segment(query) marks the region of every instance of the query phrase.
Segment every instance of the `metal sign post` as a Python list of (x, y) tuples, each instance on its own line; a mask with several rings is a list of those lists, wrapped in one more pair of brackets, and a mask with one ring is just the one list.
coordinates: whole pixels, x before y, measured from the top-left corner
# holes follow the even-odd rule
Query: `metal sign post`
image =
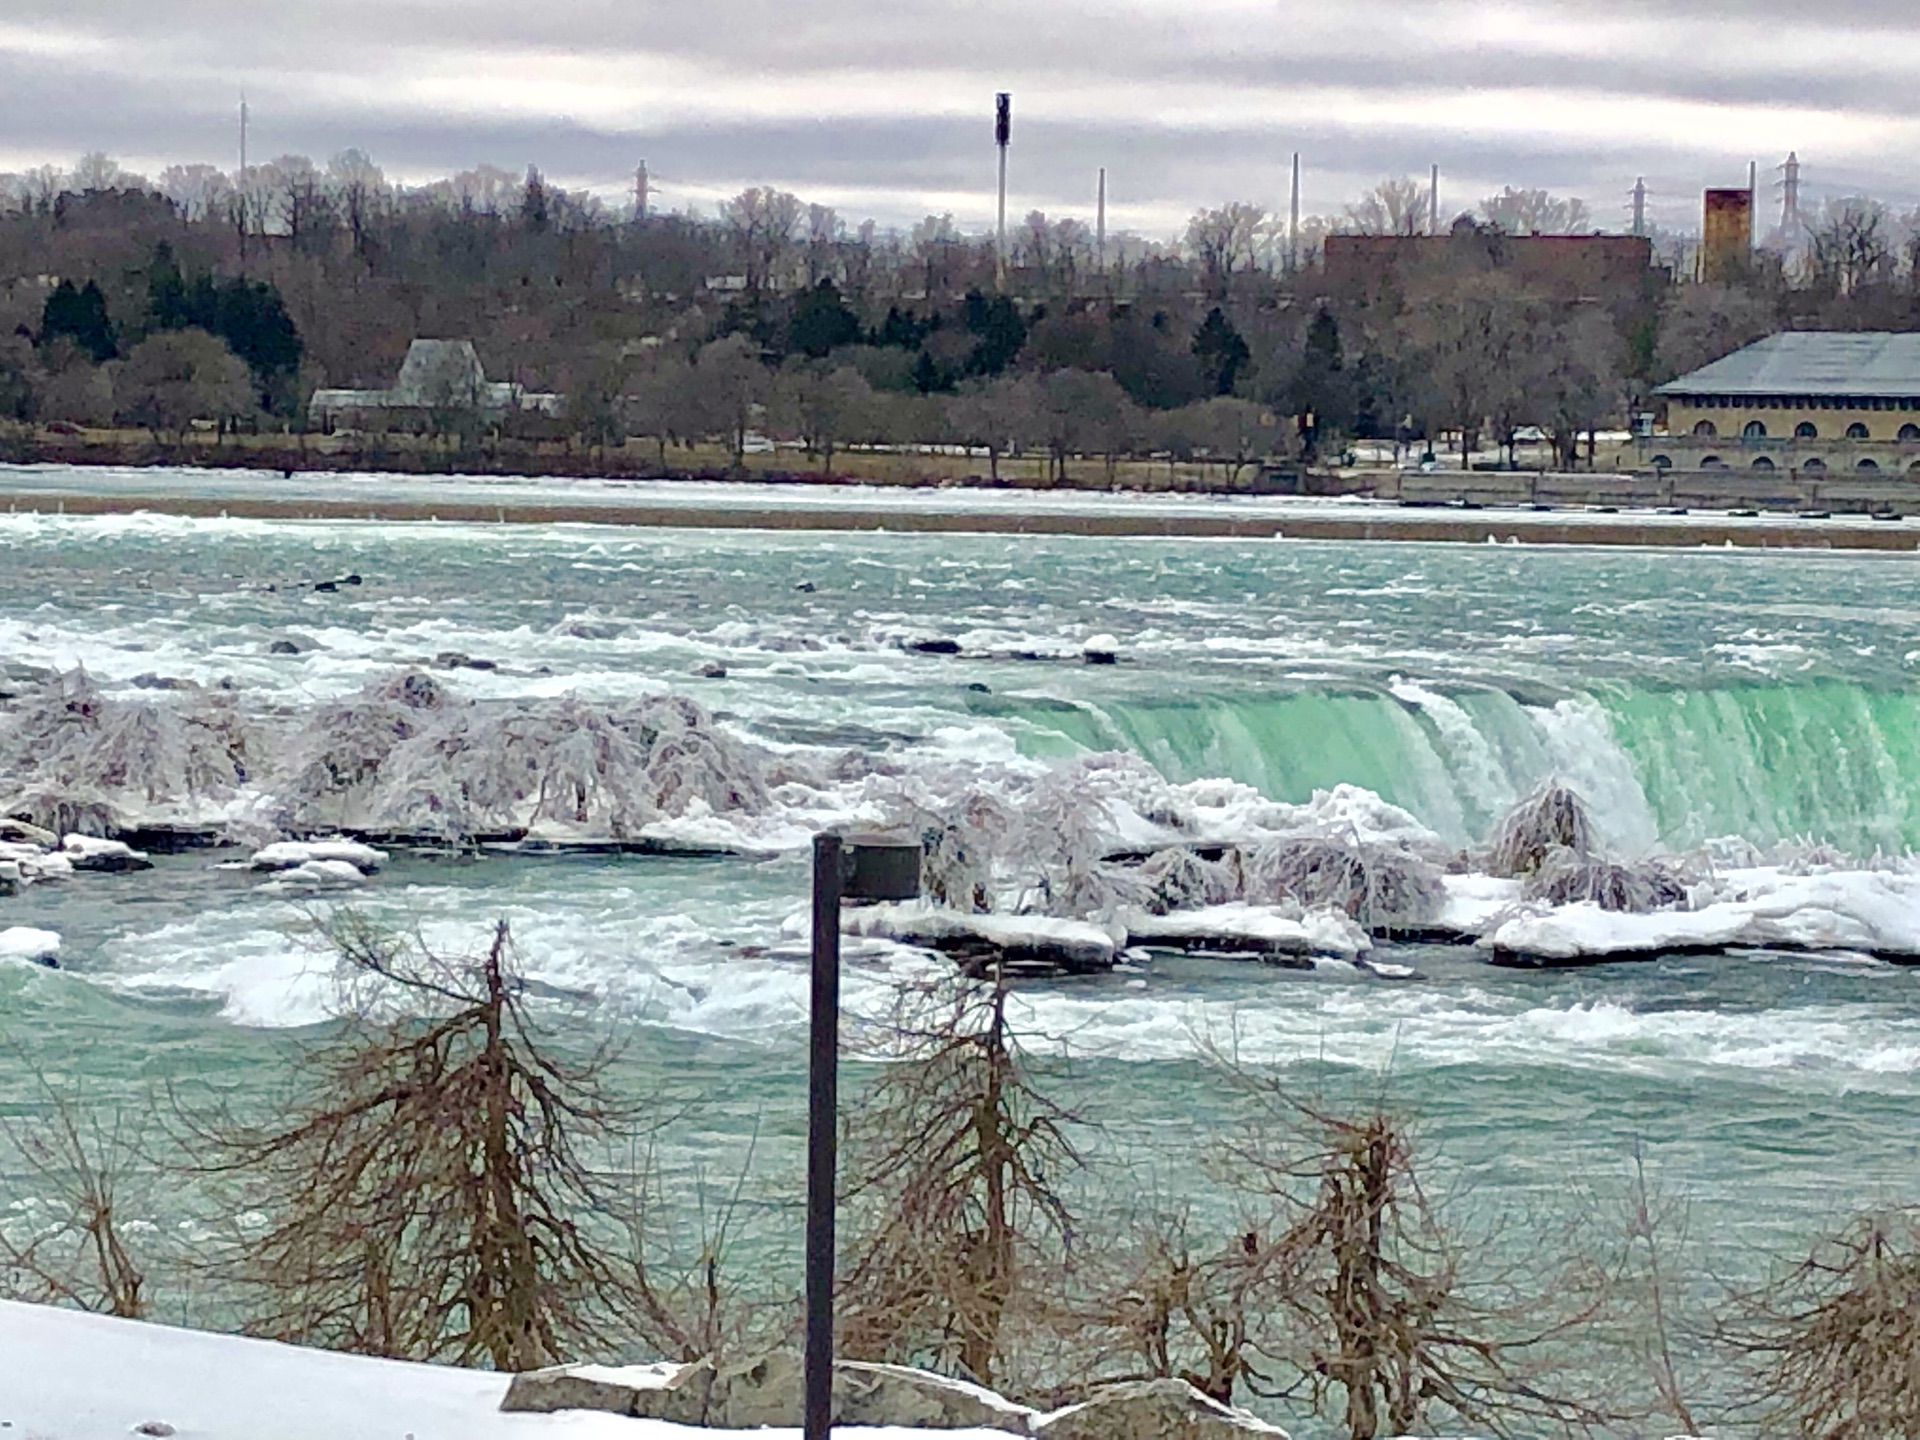
[(921, 846), (879, 837), (844, 837), (832, 832), (815, 835), (813, 855), (813, 882), (805, 1299), (806, 1325), (804, 1356), (804, 1434), (807, 1440), (828, 1440), (832, 1418), (833, 1312), (837, 1146), (837, 1074), (839, 1015), (840, 907), (842, 899), (905, 900), (919, 895)]

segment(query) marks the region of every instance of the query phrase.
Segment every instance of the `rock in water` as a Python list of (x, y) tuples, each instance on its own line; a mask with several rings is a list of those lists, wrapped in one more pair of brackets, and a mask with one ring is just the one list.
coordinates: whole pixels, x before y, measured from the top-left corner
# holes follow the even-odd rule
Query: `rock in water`
[(722, 679), (727, 678), (728, 671), (725, 665), (717, 661), (708, 660), (702, 662), (695, 667), (694, 673), (701, 678), (714, 679)]
[(300, 647), (292, 641), (284, 639), (276, 639), (268, 646), (268, 653), (272, 655), (297, 655), (301, 653)]
[(0, 961), (22, 961), (50, 968), (58, 968), (58, 955), (61, 945), (61, 937), (55, 932), (24, 927), (0, 929)]
[(153, 863), (147, 855), (121, 842), (77, 834), (67, 834), (61, 842), (61, 850), (76, 871), (121, 872), (151, 869)]
[(1118, 651), (1118, 641), (1112, 635), (1103, 634), (1090, 637), (1083, 645), (1082, 654), (1085, 663), (1092, 665), (1112, 665), (1117, 663)]
[(1253, 1437), (1287, 1440), (1286, 1432), (1257, 1419), (1248, 1412), (1220, 1404), (1180, 1379), (1164, 1379), (1104, 1387), (1088, 1402), (1062, 1410), (1038, 1420), (1031, 1433), (1049, 1440), (1249, 1440)]
[(380, 868), (388, 858), (385, 852), (356, 841), (336, 837), (330, 839), (310, 842), (290, 841), (270, 844), (256, 851), (248, 861), (250, 868), (264, 871), (291, 870), (314, 861), (342, 861), (362, 872), (370, 873)]

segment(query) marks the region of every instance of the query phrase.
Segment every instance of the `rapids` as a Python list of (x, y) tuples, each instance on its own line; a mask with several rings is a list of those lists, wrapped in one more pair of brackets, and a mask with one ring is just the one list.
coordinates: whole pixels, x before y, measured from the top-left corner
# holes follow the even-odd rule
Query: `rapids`
[[(1117, 749), (1215, 801), (1303, 803), (1341, 783), (1366, 788), (1456, 846), (1479, 839), (1504, 808), (1550, 775), (1574, 783), (1623, 854), (1688, 848), (1726, 836), (1898, 853), (1920, 842), (1920, 573), (1906, 556), (950, 536), (935, 537), (0, 515), (0, 693), (15, 702), (79, 666), (101, 694), (121, 701), (228, 695), (263, 727), (262, 766), (288, 768), (313, 718), (413, 666), (477, 707), (584, 705), (616, 718), (679, 695), (712, 719), (701, 739), (751, 759), (763, 787), (739, 813), (700, 801), (701, 838), (755, 852), (753, 859), (397, 853), (354, 901), (458, 946), (497, 914), (511, 920), (545, 1000), (584, 1034), (612, 1025), (626, 1037), (623, 1084), (691, 1097), (661, 1156), (687, 1222), (746, 1164), (756, 1179), (741, 1252), (781, 1272), (795, 1263), (790, 1206), (799, 1189), (805, 980), (801, 935), (805, 832), (894, 790), (1031, 785), (1059, 760)], [(1110, 1195), (1181, 1192), (1194, 1142), (1234, 1119), (1195, 1057), (1213, 1042), (1332, 1095), (1383, 1089), (1406, 1104), (1467, 1205), (1497, 1215), (1617, 1194), (1637, 1142), (1663, 1185), (1689, 1201), (1690, 1241), (1720, 1275), (1746, 1274), (1849, 1203), (1912, 1195), (1920, 975), (1868, 963), (1761, 953), (1547, 974), (1494, 971), (1469, 950), (1385, 946), (1425, 978), (1387, 986), (1342, 966), (1295, 974), (1192, 959), (1129, 974), (1024, 985), (1016, 1009), (1086, 1113), (1106, 1122), (1092, 1181)], [(153, 871), (34, 886), (0, 902), (0, 924), (59, 933), (61, 971), (0, 964), (0, 1104), (31, 1109), (28, 1069), (68, 1078), (96, 1103), (138, 1105), (165, 1082), (194, 1078), (242, 1094), (267, 1090), (303, 1030), (329, 1017), (334, 982), (304, 929), (307, 902), (194, 853), (159, 857)], [(881, 943), (849, 948), (848, 1005), (867, 1013), (926, 958)], [(1099, 633), (1116, 637), (1119, 664), (1087, 666), (1081, 647)], [(178, 1225), (183, 1201), (160, 1198), (151, 1219)]]

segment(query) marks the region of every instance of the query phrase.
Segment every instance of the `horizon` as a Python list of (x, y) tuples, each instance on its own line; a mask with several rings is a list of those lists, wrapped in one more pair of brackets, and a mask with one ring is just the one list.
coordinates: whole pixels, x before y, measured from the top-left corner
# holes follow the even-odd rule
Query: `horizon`
[(1092, 215), (1096, 170), (1108, 169), (1110, 228), (1153, 238), (1176, 232), (1193, 210), (1238, 199), (1284, 213), (1291, 153), (1303, 153), (1303, 214), (1336, 214), (1382, 177), (1442, 171), (1442, 217), (1460, 214), (1507, 185), (1583, 198), (1598, 229), (1625, 230), (1631, 186), (1646, 177), (1651, 221), (1669, 230), (1696, 230), (1702, 190), (1744, 183), (1749, 160), (1760, 165), (1762, 217), (1777, 207), (1777, 167), (1791, 149), (1804, 163), (1807, 200), (1869, 192), (1901, 210), (1920, 201), (1898, 162), (1920, 134), (1908, 63), (1920, 18), (1881, 0), (1850, 0), (1817, 25), (1770, 3), (1727, 18), (1696, 0), (1662, 10), (1637, 4), (1598, 20), (1556, 0), (1496, 6), (1353, 4), (1337, 15), (1216, 0), (1173, 14), (1146, 4), (1060, 7), (1037, 19), (996, 0), (958, 16), (893, 17), (856, 5), (777, 18), (742, 0), (689, 17), (655, 6), (628, 13), (593, 1), (535, 23), (492, 3), (464, 7), (458, 38), (429, 7), (350, 0), (323, 15), (284, 13), (235, 27), (227, 0), (169, 0), (133, 11), (107, 0), (24, 0), (0, 29), (0, 77), (10, 98), (0, 170), (22, 170), (99, 151), (148, 176), (175, 162), (236, 166), (240, 96), (250, 99), (252, 157), (363, 150), (398, 183), (416, 185), (488, 162), (618, 203), (645, 160), (660, 210), (706, 212), (747, 185), (768, 184), (890, 228), (948, 212), (969, 232), (991, 227), (993, 212), (992, 94), (1015, 96), (1008, 214)]

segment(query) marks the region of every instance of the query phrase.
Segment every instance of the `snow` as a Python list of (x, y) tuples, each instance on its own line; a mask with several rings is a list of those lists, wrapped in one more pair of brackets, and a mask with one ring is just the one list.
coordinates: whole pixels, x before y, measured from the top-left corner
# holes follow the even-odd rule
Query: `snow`
[(387, 861), (386, 853), (368, 845), (337, 837), (326, 840), (309, 842), (285, 841), (267, 845), (254, 852), (248, 863), (255, 870), (290, 870), (314, 861), (341, 861), (362, 872), (373, 872)]
[(1725, 875), (1717, 888), (1721, 896), (1693, 911), (1664, 911), (1641, 915), (1606, 912), (1590, 901), (1562, 907), (1527, 906), (1480, 940), (1482, 948), (1551, 960), (1573, 960), (1691, 948), (1792, 948), (1920, 957), (1920, 874), (1874, 871), (1836, 871), (1812, 875), (1791, 875), (1775, 869), (1757, 869)]
[(1003, 950), (1025, 949), (1058, 952), (1080, 964), (1110, 967), (1119, 948), (1113, 933), (1092, 922), (1043, 916), (971, 914), (935, 907), (922, 901), (856, 908), (842, 914), (843, 933), (938, 948), (947, 944), (974, 942)]
[(75, 864), (83, 865), (101, 862), (128, 861), (145, 861), (147, 856), (122, 842), (78, 834), (68, 834), (61, 841), (61, 851)]
[(1245, 948), (1280, 954), (1319, 954), (1353, 958), (1373, 948), (1367, 933), (1342, 911), (1323, 908), (1301, 913), (1296, 909), (1233, 903), (1157, 916), (1129, 908), (1121, 913), (1129, 944), (1153, 947), (1171, 941), (1199, 941), (1211, 947), (1244, 944)]
[(61, 937), (53, 931), (24, 927), (0, 928), (0, 961), (52, 962), (56, 957), (61, 946)]
[(1478, 936), (1491, 927), (1506, 912), (1520, 904), (1522, 891), (1522, 881), (1473, 873), (1443, 875), (1442, 880), (1446, 899), (1434, 928)]
[[(602, 1413), (504, 1414), (498, 1408), (510, 1378), (504, 1374), (359, 1357), (10, 1302), (0, 1302), (0, 1421), (8, 1434), (47, 1440), (124, 1440), (142, 1424), (164, 1422), (183, 1440), (489, 1440), (691, 1440), (718, 1432)], [(1004, 1432), (836, 1428), (836, 1433), (871, 1440), (901, 1440), (938, 1434), (944, 1440), (1005, 1440)], [(798, 1430), (751, 1431), (762, 1440), (798, 1440)], [(630, 1368), (609, 1371), (626, 1379)]]
[(280, 872), (266, 888), (336, 888), (362, 884), (366, 878), (362, 871), (347, 861), (336, 859), (313, 859)]

